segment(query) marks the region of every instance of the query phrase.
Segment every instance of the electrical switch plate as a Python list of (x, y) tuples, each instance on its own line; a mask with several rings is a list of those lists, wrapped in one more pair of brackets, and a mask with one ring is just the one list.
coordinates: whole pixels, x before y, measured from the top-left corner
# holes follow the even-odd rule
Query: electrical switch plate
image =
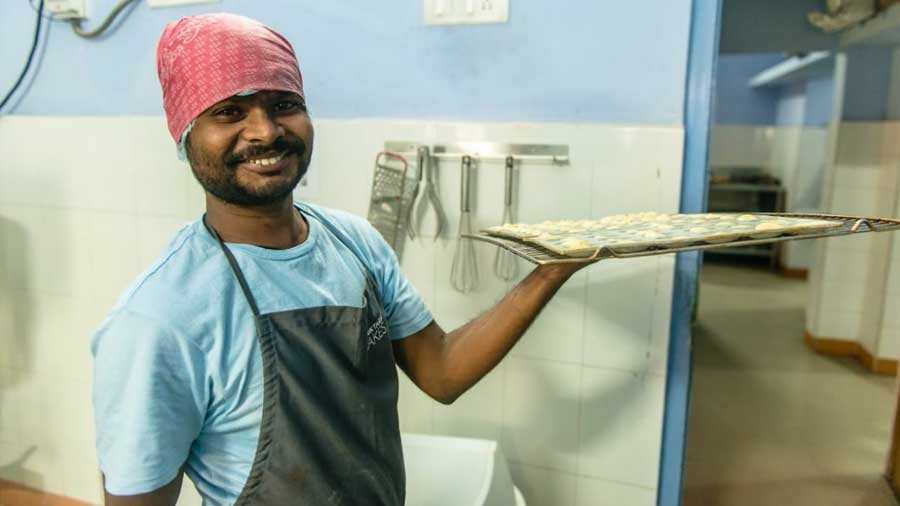
[(82, 19), (86, 17), (86, 0), (46, 0), (44, 9), (54, 17), (60, 19)]
[(162, 7), (170, 7), (190, 4), (209, 3), (217, 3), (222, 0), (147, 0), (148, 5), (153, 8)]
[(424, 9), (425, 21), (427, 25), (477, 24), (489, 23), (504, 23), (508, 21), (509, 11), (509, 0), (424, 0)]

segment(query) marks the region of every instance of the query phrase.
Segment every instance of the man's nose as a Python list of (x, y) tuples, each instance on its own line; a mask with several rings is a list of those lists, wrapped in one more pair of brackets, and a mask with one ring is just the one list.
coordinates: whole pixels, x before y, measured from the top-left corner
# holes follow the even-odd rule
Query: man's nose
[(284, 135), (284, 129), (264, 108), (258, 107), (254, 107), (249, 112), (245, 120), (245, 126), (242, 135), (247, 142), (266, 145), (274, 142), (275, 140)]

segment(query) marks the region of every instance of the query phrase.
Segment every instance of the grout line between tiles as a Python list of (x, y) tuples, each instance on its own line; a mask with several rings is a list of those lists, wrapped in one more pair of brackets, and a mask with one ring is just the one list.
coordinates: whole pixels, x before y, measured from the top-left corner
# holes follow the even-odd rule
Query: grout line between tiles
[(543, 471), (547, 471), (576, 478), (584, 478), (637, 488), (643, 489), (649, 491), (655, 491), (659, 488), (625, 481), (609, 479), (583, 473), (566, 471), (546, 466), (528, 463), (507, 458), (508, 461), (514, 465), (522, 467), (529, 467)]
[[(576, 426), (577, 434), (577, 451), (575, 457), (575, 466), (576, 472), (581, 468), (582, 438), (582, 423), (584, 407), (584, 377), (585, 363), (586, 343), (588, 338), (587, 333), (588, 312), (591, 308), (589, 301), (590, 271), (586, 270), (584, 274), (583, 301), (583, 306), (581, 326), (581, 365), (578, 370), (578, 402)], [(591, 176), (588, 207), (590, 216), (593, 216), (593, 209), (594, 201), (593, 190), (596, 179), (597, 165), (596, 160), (592, 159), (591, 166)], [(577, 499), (577, 489), (576, 491), (576, 501)]]

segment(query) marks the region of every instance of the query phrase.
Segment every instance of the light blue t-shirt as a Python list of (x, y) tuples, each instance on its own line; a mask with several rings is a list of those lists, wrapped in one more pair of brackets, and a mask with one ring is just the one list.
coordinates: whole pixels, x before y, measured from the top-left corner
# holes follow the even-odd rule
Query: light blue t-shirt
[[(94, 359), (94, 401), (98, 455), (108, 491), (115, 495), (134, 495), (156, 490), (173, 480), (183, 464), (207, 505), (233, 505), (245, 483), (254, 459), (259, 433), (263, 396), (262, 363), (253, 314), (218, 243), (199, 220), (182, 228), (160, 259), (123, 296), (91, 340)], [(359, 261), (369, 270), (382, 299), (392, 340), (404, 338), (424, 328), (433, 319), (420, 297), (402, 273), (392, 249), (366, 221), (348, 213), (306, 204), (298, 204), (309, 224), (308, 240), (288, 250), (273, 250), (242, 244), (228, 244), (243, 271), (262, 314), (301, 308), (337, 305), (362, 307), (366, 280)], [(343, 236), (343, 244), (323, 222)]]

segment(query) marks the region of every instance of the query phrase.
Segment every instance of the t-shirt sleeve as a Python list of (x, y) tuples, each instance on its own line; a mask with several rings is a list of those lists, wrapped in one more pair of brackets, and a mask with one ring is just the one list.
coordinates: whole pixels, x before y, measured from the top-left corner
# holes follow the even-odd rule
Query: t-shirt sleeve
[(402, 271), (395, 253), (378, 232), (368, 222), (363, 221), (369, 260), (376, 278), (388, 322), (391, 339), (396, 340), (402, 339), (421, 330), (433, 320), (433, 316), (427, 308), (420, 295)]
[(205, 370), (201, 353), (195, 345), (148, 317), (123, 309), (110, 316), (93, 337), (94, 375), (93, 398), (99, 463), (105, 477), (106, 488), (112, 495), (135, 495), (153, 491), (171, 482), (177, 475), (187, 458), (192, 444), (203, 424), (206, 402), (204, 385)]

